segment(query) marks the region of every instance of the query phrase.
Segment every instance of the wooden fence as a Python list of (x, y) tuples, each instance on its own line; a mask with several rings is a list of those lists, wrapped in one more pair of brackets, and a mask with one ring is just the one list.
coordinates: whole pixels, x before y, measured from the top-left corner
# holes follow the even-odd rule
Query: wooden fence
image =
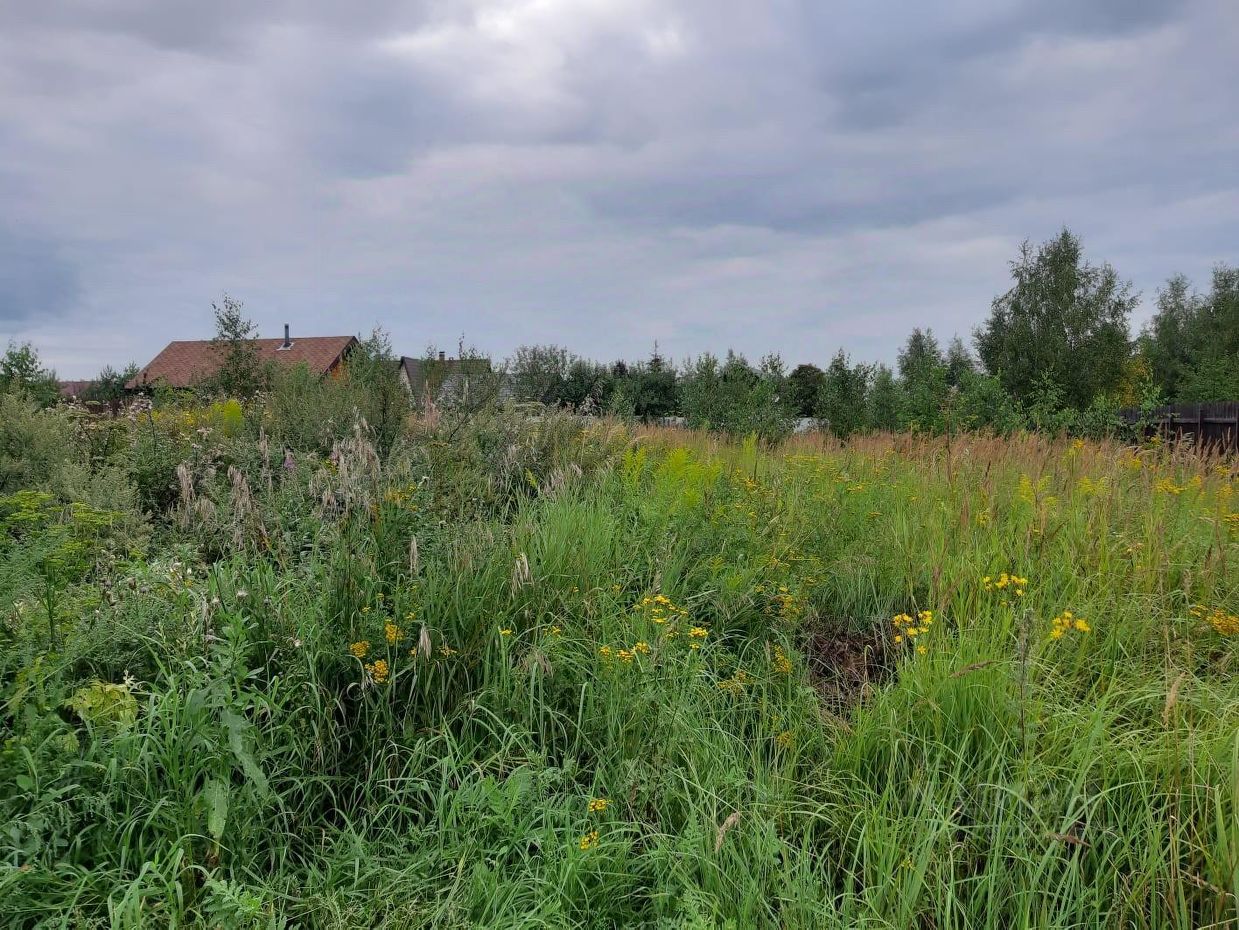
[(1125, 421), (1135, 424), (1144, 421), (1146, 435), (1157, 434), (1168, 440), (1190, 439), (1198, 448), (1233, 452), (1239, 451), (1239, 402), (1201, 404), (1179, 404), (1159, 407), (1145, 413), (1136, 408), (1125, 408), (1119, 412)]

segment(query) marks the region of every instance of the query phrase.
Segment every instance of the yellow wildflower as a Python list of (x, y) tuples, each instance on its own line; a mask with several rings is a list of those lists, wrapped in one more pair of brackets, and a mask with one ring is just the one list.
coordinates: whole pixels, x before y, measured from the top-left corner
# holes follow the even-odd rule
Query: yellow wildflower
[(1076, 617), (1071, 610), (1065, 610), (1052, 620), (1052, 627), (1049, 635), (1051, 639), (1061, 639), (1065, 633), (1072, 632), (1087, 633), (1091, 632), (1091, 627), (1085, 619)]
[(1220, 608), (1214, 608), (1205, 615), (1209, 623), (1218, 634), (1225, 636), (1239, 635), (1239, 615), (1231, 614)]
[(583, 851), (587, 851), (598, 843), (599, 837), (599, 830), (593, 830), (581, 837), (578, 843), (579, 849)]
[(590, 800), (588, 808), (591, 813), (598, 813), (606, 811), (610, 804), (609, 798), (596, 798)]
[(352, 643), (349, 648), (350, 653), (357, 658), (364, 658), (368, 653), (370, 648), (370, 644), (368, 640), (363, 640)]
[(793, 670), (793, 664), (779, 645), (775, 645), (773, 649), (774, 657), (774, 663), (776, 671), (784, 675), (790, 675)]

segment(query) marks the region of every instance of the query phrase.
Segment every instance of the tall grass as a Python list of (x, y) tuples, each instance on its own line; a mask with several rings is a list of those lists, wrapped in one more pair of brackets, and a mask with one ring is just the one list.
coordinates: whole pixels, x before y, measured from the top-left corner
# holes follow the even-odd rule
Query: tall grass
[[(1058, 443), (1035, 437), (796, 439), (774, 450), (683, 432), (586, 429), (553, 419), (404, 436), (386, 457), (375, 455), (363, 429), (298, 454), (288, 470), (251, 433), (189, 463), (179, 500), (160, 516), (148, 549), (103, 548), (94, 573), (61, 586), (57, 619), (65, 642), (53, 649), (33, 595), (3, 607), (0, 911), (13, 926), (186, 926), (1223, 927), (1239, 922), (1239, 619), (1233, 465), (1165, 449)], [(20, 553), (39, 528), (9, 526), (4, 572), (31, 572)], [(891, 621), (928, 611), (911, 636)]]

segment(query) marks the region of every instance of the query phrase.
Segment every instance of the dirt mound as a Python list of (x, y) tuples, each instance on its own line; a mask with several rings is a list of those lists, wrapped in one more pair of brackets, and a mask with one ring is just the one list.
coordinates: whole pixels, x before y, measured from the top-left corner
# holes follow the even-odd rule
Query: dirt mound
[(828, 709), (836, 713), (843, 713), (857, 703), (865, 700), (873, 687), (892, 678), (896, 662), (880, 626), (858, 632), (845, 621), (819, 623), (807, 633), (801, 645), (808, 667), (811, 681)]

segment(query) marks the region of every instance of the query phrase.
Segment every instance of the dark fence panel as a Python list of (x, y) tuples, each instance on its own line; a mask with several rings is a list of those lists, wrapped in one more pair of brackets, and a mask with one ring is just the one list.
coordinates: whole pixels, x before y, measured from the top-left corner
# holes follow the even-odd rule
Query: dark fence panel
[(1159, 407), (1145, 413), (1136, 408), (1124, 408), (1119, 414), (1129, 423), (1138, 423), (1143, 418), (1146, 422), (1146, 435), (1159, 434), (1168, 440), (1190, 439), (1198, 448), (1234, 452), (1239, 451), (1239, 401), (1201, 404), (1179, 404)]

